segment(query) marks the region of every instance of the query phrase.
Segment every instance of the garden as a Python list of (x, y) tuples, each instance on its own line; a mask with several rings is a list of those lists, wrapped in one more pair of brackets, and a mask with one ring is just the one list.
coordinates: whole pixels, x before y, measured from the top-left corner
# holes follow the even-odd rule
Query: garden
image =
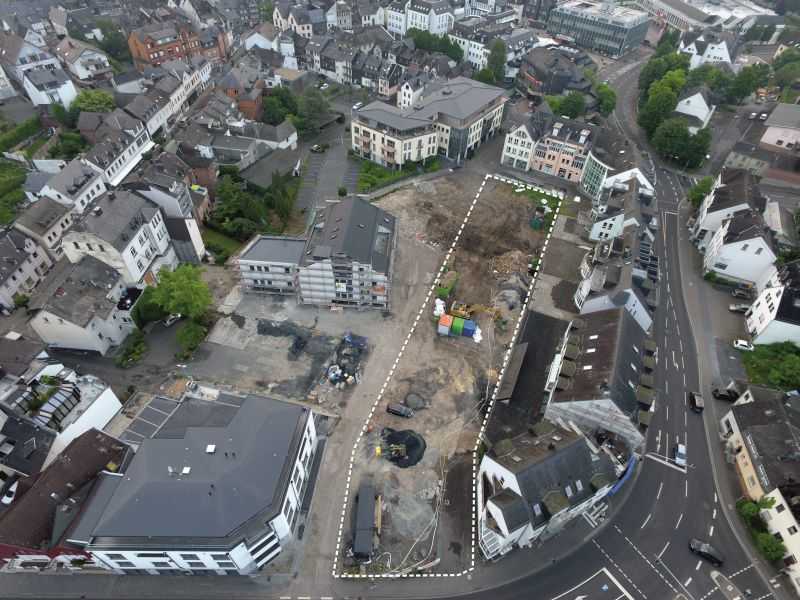
[(396, 182), (406, 178), (421, 174), (438, 171), (441, 167), (439, 159), (433, 159), (424, 164), (411, 162), (404, 164), (401, 169), (390, 169), (369, 161), (364, 160), (358, 176), (357, 185), (357, 190), (362, 193), (369, 192)]

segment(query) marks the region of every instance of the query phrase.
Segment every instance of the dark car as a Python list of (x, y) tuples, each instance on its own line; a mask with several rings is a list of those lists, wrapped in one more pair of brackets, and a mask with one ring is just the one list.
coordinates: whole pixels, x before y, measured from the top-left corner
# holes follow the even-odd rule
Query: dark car
[(714, 566), (718, 568), (722, 566), (724, 559), (720, 553), (712, 546), (708, 543), (698, 539), (694, 538), (689, 541), (689, 548), (691, 552), (710, 562)]
[(737, 400), (739, 396), (739, 393), (732, 389), (728, 388), (721, 388), (717, 387), (712, 390), (712, 396), (717, 399), (731, 401), (731, 402)]

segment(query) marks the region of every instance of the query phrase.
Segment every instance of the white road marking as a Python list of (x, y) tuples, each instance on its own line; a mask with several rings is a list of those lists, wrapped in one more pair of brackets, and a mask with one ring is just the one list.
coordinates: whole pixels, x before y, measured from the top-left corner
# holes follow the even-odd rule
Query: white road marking
[(689, 479), (685, 480), (685, 497), (689, 498), (688, 497), (688, 480)]
[(712, 515), (712, 519), (715, 519), (717, 514), (717, 509), (715, 508), (714, 507)]
[(676, 531), (677, 530), (681, 522), (683, 517), (683, 513), (682, 512), (679, 516), (675, 526)]
[(696, 571), (699, 570), (702, 565), (702, 560), (698, 560), (698, 562), (695, 569)]
[(709, 533), (709, 537), (712, 537), (713, 535), (714, 529), (714, 525), (711, 525), (710, 528)]
[(666, 419), (668, 422), (669, 418), (669, 406), (667, 405), (665, 405), (666, 411)]
[(643, 523), (640, 528), (641, 529), (642, 529), (646, 526), (649, 521), (651, 517), (651, 514), (648, 514), (648, 515)]
[(663, 482), (661, 482), (658, 489), (656, 498), (657, 500), (659, 499), (662, 492), (663, 486)]
[(692, 577), (689, 577), (683, 585), (685, 587), (686, 587), (691, 583), (692, 579)]
[(688, 413), (686, 412), (684, 413), (685, 421), (685, 427), (688, 427)]
[(674, 469), (684, 474), (686, 473), (686, 469), (682, 467), (676, 465), (672, 462), (666, 458), (654, 453), (648, 453), (645, 457), (657, 462)]
[(668, 540), (665, 544), (664, 548), (661, 551), (657, 556), (658, 559), (662, 559), (661, 558), (668, 548), (670, 544), (670, 543)]

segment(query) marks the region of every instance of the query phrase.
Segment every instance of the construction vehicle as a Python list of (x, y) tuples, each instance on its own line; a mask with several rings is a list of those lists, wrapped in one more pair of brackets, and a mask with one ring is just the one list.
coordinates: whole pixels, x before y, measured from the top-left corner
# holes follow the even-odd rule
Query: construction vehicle
[(450, 308), (449, 314), (458, 317), (468, 319), (472, 318), (475, 313), (483, 313), (490, 314), (495, 319), (499, 319), (501, 316), (500, 310), (496, 308), (478, 304), (468, 305), (462, 302), (454, 301)]

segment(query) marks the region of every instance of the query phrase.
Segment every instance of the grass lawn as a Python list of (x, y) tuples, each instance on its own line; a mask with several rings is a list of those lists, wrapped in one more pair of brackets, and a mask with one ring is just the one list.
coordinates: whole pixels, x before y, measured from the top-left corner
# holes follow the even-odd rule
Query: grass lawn
[(763, 385), (785, 390), (796, 389), (800, 387), (800, 348), (790, 342), (765, 345), (756, 345), (753, 352), (741, 352), (742, 359), (750, 382), (754, 384)]
[(369, 192), (395, 182), (418, 174), (418, 167), (422, 167), (422, 172), (427, 173), (431, 173), (440, 169), (441, 165), (438, 159), (433, 159), (423, 166), (418, 163), (406, 163), (401, 170), (390, 169), (369, 161), (364, 160), (358, 176), (357, 187), (358, 192)]
[(203, 227), (201, 230), (201, 234), (208, 251), (214, 254), (217, 260), (217, 264), (223, 264), (228, 258), (242, 247), (243, 243), (233, 238), (211, 229)]

